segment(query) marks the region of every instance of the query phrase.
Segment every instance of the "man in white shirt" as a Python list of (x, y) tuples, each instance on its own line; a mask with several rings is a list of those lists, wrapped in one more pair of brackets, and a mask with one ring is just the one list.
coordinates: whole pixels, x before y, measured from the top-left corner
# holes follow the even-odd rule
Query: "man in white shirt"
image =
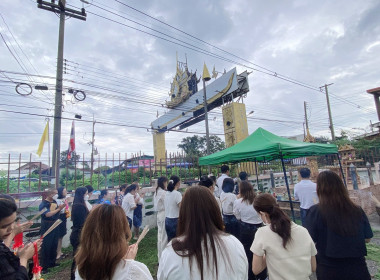
[(314, 205), (314, 204), (318, 202), (318, 197), (316, 191), (316, 184), (310, 180), (310, 176), (311, 172), (309, 168), (301, 168), (299, 172), (301, 176), (301, 181), (295, 185), (294, 190), (294, 195), (295, 199), (300, 201), (300, 212), (302, 224), (304, 226), (305, 218), (310, 207)]
[(214, 193), (215, 191), (215, 196), (220, 197), (221, 191), (222, 193), (222, 188), (223, 182), (225, 178), (230, 178), (229, 175), (229, 167), (227, 165), (223, 165), (221, 168), (222, 175), (217, 179), (216, 183), (216, 187)]

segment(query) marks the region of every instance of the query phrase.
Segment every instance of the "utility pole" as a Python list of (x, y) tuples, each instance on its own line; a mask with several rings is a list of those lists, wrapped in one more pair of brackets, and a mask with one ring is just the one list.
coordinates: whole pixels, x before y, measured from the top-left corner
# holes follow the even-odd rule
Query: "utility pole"
[(328, 92), (328, 86), (332, 85), (334, 83), (329, 83), (331, 84), (326, 84), (320, 88), (322, 91), (322, 87), (324, 87), (326, 96), (328, 110), (329, 120), (329, 126), (331, 133), (332, 141), (335, 141), (335, 135), (333, 123), (332, 117), (330, 104)]
[(305, 119), (306, 131), (309, 132), (308, 120), (307, 115), (307, 103), (308, 102), (304, 101), (304, 111)]
[[(206, 86), (206, 81), (208, 81), (211, 79), (210, 75), (206, 66), (206, 64), (204, 64), (203, 75), (202, 74), (203, 85), (204, 103), (205, 120), (206, 132), (206, 143), (207, 155), (211, 154), (210, 153), (210, 143), (209, 134), (208, 115), (207, 103)], [(210, 175), (211, 171), (211, 166), (208, 166), (208, 172)]]
[(65, 20), (65, 16), (68, 16), (82, 20), (86, 20), (86, 14), (83, 7), (80, 12), (72, 9), (66, 8), (66, 0), (59, 0), (57, 5), (54, 1), (49, 2), (41, 0), (37, 0), (38, 7), (45, 10), (60, 14), (59, 34), (58, 45), (56, 80), (55, 107), (54, 116), (53, 142), (52, 159), (52, 176), (55, 177), (55, 187), (58, 188), (59, 186), (59, 172), (61, 133), (62, 100), (62, 92), (63, 84), (62, 86), (63, 74), (63, 60), (64, 42)]
[(91, 165), (90, 182), (92, 186), (93, 167), (94, 163), (94, 146), (95, 138), (94, 140), (95, 134), (95, 123), (96, 123), (94, 119), (94, 113), (93, 115), (93, 119), (92, 134), (91, 147), (92, 145), (91, 152)]

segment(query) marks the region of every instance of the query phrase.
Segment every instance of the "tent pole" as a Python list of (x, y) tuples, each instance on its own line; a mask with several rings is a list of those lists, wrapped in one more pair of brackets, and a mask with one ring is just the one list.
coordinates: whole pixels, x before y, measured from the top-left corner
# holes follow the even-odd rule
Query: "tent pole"
[(283, 171), (284, 172), (285, 180), (286, 185), (289, 199), (291, 211), (293, 221), (295, 222), (295, 216), (294, 212), (293, 203), (291, 197), (289, 185), (287, 175), (286, 176), (286, 171), (283, 159), (282, 153), (280, 153), (281, 162)]
[(256, 179), (257, 187), (259, 191), (259, 186), (258, 179), (259, 181), (258, 174), (257, 162), (255, 158), (255, 165)]
[(346, 187), (347, 188), (346, 180), (345, 177), (342, 166), (341, 161), (339, 154), (338, 152), (337, 155), (336, 153), (338, 159), (340, 168), (340, 172), (341, 172), (344, 184)]

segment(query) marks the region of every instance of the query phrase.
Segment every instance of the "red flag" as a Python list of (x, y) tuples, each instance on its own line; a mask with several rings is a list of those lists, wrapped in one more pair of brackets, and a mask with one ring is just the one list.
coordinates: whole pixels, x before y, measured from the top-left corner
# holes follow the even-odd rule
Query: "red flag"
[(72, 125), (70, 137), (69, 146), (67, 156), (68, 160), (70, 160), (72, 156), (72, 154), (75, 150), (75, 129), (74, 122), (73, 120)]

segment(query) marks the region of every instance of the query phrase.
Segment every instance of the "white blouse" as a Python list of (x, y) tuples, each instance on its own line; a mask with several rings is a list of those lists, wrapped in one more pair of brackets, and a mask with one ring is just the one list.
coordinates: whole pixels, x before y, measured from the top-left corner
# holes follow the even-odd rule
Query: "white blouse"
[(158, 188), (157, 193), (154, 194), (154, 201), (155, 211), (160, 212), (165, 210), (165, 201), (166, 191), (161, 188)]
[[(116, 268), (115, 272), (111, 280), (153, 280), (151, 274), (146, 265), (137, 261), (129, 259), (125, 260), (120, 261)], [(75, 275), (75, 279), (78, 280), (85, 280), (80, 277), (78, 270), (76, 270)]]
[(179, 204), (182, 200), (182, 196), (180, 192), (176, 190), (174, 190), (171, 192), (168, 191), (165, 197), (165, 216), (169, 218), (178, 218), (179, 216)]
[[(243, 246), (238, 239), (231, 235), (224, 234), (220, 236), (221, 238), (222, 246), (216, 246), (216, 250), (218, 270), (218, 279), (215, 274), (213, 257), (211, 247), (209, 248), (210, 260), (210, 268), (207, 267), (207, 261), (205, 258), (205, 254), (203, 254), (204, 268), (203, 275), (205, 279), (232, 280), (248, 280), (248, 261)], [(181, 257), (172, 249), (172, 242), (170, 242), (163, 252), (161, 257), (157, 275), (157, 280), (196, 280), (201, 279), (200, 271), (194, 257), (192, 262), (192, 267), (190, 271), (189, 258), (187, 257)]]
[(222, 204), (222, 210), (224, 215), (233, 215), (233, 206), (234, 202), (236, 199), (237, 198), (235, 194), (222, 192), (220, 196), (221, 206)]
[(241, 201), (244, 199), (240, 198), (236, 200), (235, 200), (233, 208), (233, 213), (237, 219), (242, 221), (243, 222), (251, 224), (261, 224), (262, 220), (260, 216), (255, 210), (252, 203), (250, 205), (248, 201)]

